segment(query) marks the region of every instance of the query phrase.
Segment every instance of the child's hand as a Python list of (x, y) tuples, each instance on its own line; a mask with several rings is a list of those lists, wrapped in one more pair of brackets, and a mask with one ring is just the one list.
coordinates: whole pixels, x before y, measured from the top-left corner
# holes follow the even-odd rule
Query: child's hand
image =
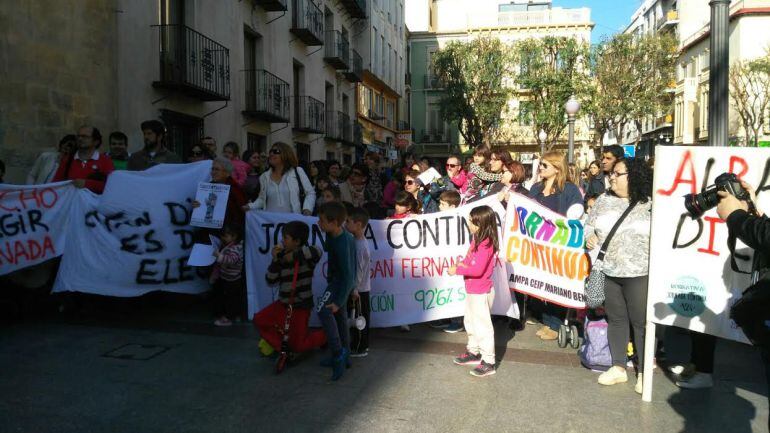
[(331, 303), (327, 305), (326, 304), (326, 308), (330, 309), (333, 314), (335, 314), (339, 311), (339, 307), (335, 304), (333, 303)]
[(283, 249), (282, 245), (276, 245), (272, 250), (272, 256), (274, 260), (278, 258), (276, 257), (281, 253)]
[(212, 255), (217, 258), (219, 257), (221, 253), (217, 250), (213, 250)]
[(360, 295), (358, 291), (356, 290), (354, 290), (351, 294), (351, 298), (355, 301), (359, 300), (360, 299)]
[(447, 274), (451, 276), (457, 275), (456, 274), (456, 268), (457, 267), (453, 266), (449, 268), (448, 267)]

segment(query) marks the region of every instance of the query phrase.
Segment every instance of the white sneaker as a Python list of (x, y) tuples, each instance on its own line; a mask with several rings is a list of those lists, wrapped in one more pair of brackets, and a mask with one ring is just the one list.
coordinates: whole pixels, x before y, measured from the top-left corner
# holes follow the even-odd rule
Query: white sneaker
[(634, 388), (635, 392), (639, 394), (642, 394), (643, 388), (643, 373), (639, 373), (637, 376), (637, 381)]
[(613, 366), (605, 372), (601, 374), (598, 378), (597, 382), (602, 385), (613, 385), (621, 383), (624, 383), (628, 381), (627, 373), (625, 369), (621, 367), (617, 366)]
[(694, 368), (694, 364), (675, 364), (668, 367), (668, 371), (673, 374), (682, 378), (686, 377), (691, 376), (695, 373)]
[(701, 389), (710, 388), (714, 386), (712, 375), (705, 373), (700, 373), (696, 372), (694, 375), (689, 378), (676, 381), (676, 385), (681, 388), (690, 389)]

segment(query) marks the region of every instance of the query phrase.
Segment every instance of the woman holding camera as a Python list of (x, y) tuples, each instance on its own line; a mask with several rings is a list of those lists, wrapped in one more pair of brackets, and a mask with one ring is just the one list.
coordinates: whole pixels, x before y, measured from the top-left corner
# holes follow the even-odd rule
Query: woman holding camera
[[(631, 207), (612, 237), (606, 249), (602, 270), (606, 276), (605, 285), (605, 307), (608, 323), (608, 337), (613, 366), (598, 378), (598, 384), (611, 385), (627, 382), (626, 365), (626, 351), (630, 336), (629, 321), (634, 331), (634, 345), (639, 353), (643, 352), (645, 337), (645, 321), (647, 298), (649, 244), (651, 225), (652, 187), (653, 173), (642, 159), (619, 159), (609, 174), (611, 193), (601, 194), (588, 216), (585, 227), (586, 245), (588, 249), (600, 248), (610, 232), (627, 210)], [(638, 394), (642, 392), (642, 374), (638, 373), (635, 390)], [(639, 372), (643, 371), (643, 357), (639, 356)]]

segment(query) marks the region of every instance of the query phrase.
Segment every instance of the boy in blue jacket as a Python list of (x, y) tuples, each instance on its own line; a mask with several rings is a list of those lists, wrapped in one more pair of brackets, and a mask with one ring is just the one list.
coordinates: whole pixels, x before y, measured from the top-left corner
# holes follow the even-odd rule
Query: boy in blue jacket
[(323, 203), (318, 209), (318, 227), (326, 233), (325, 249), (328, 255), (327, 288), (315, 308), (327, 337), (328, 344), (331, 351), (331, 360), (325, 360), (321, 365), (330, 365), (333, 369), (332, 380), (336, 381), (342, 376), (349, 361), (350, 349), (350, 340), (346, 307), (348, 298), (355, 285), (356, 261), (356, 252), (355, 241), (352, 235), (342, 227), (348, 216), (345, 207), (339, 202)]

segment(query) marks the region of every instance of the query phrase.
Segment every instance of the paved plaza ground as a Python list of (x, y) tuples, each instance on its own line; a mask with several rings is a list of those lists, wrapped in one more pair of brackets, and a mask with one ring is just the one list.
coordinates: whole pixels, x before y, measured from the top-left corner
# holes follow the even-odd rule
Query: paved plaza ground
[[(215, 329), (199, 302), (116, 308), (97, 302), (91, 311), (68, 316), (51, 312), (36, 314), (0, 327), (0, 432), (321, 432), (718, 432), (767, 432), (768, 409), (763, 371), (758, 355), (752, 347), (721, 341), (717, 346), (716, 387), (703, 391), (680, 390), (657, 368), (652, 403), (645, 403), (633, 391), (633, 382), (604, 388), (596, 383), (597, 374), (580, 367), (575, 351), (537, 340), (534, 325), (514, 335), (503, 322), (496, 325), (499, 365), (497, 375), (479, 379), (468, 375), (469, 368), (452, 365), (451, 358), (464, 349), (465, 333), (449, 334), (419, 324), (408, 334), (395, 329), (373, 330), (370, 357), (356, 360), (339, 383), (330, 382), (330, 370), (319, 367), (320, 351), (309, 355), (278, 376), (273, 373), (273, 361), (258, 356), (256, 331), (247, 324)], [(669, 358), (684, 357), (688, 340), (675, 336), (669, 337)]]

